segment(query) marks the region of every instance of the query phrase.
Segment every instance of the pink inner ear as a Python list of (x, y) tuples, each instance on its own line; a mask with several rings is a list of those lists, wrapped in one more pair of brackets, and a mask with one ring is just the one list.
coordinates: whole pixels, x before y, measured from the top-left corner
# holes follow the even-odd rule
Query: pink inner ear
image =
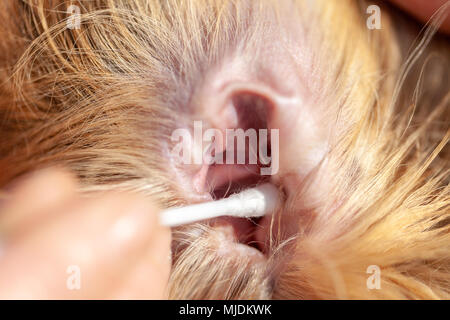
[[(237, 150), (238, 143), (231, 138), (227, 138), (228, 132), (235, 129), (244, 131), (251, 129), (257, 133), (259, 129), (267, 129), (267, 122), (269, 110), (273, 107), (270, 102), (261, 94), (244, 86), (227, 87), (222, 94), (217, 95), (217, 100), (220, 111), (214, 114), (212, 113), (213, 107), (209, 110), (208, 122), (217, 127), (217, 131), (221, 137), (214, 136), (214, 140), (206, 151), (203, 160), (212, 164), (203, 164), (193, 178), (193, 188), (198, 192), (212, 191), (214, 197), (220, 198), (235, 189), (244, 189), (265, 179), (260, 176), (260, 162), (258, 159), (259, 154), (254, 145), (251, 148), (247, 140), (245, 144), (245, 150)], [(244, 152), (245, 163), (237, 163), (237, 152)], [(256, 162), (249, 161), (250, 156), (249, 152), (255, 154)], [(234, 159), (232, 163), (227, 162), (232, 153), (234, 155)], [(257, 137), (254, 142), (258, 143)]]
[(230, 56), (214, 67), (209, 69), (202, 82), (198, 84), (192, 96), (190, 106), (194, 114), (204, 121), (203, 127), (215, 129), (221, 132), (222, 147), (215, 151), (221, 153), (225, 152), (226, 134), (227, 129), (257, 130), (259, 140), (259, 129), (266, 129), (270, 140), (272, 130), (277, 130), (277, 141), (280, 145), (277, 149), (277, 168), (278, 176), (261, 176), (262, 162), (266, 167), (267, 162), (258, 161), (256, 165), (243, 164), (220, 164), (199, 166), (192, 178), (192, 189), (201, 193), (210, 192), (215, 197), (222, 198), (228, 189), (236, 190), (253, 186), (256, 183), (273, 178), (277, 180), (283, 175), (305, 176), (323, 158), (323, 145), (327, 145), (324, 132), (327, 127), (320, 115), (316, 100), (312, 95), (300, 69), (299, 63), (282, 44), (276, 44), (283, 41), (278, 39), (273, 43), (269, 43), (256, 53), (244, 52)]
[(280, 139), (284, 135), (287, 140), (297, 120), (302, 111), (303, 101), (311, 97), (305, 97), (307, 85), (303, 81), (299, 67), (289, 53), (280, 46), (273, 45), (263, 49), (250, 59), (246, 53), (226, 59), (223, 64), (210, 70), (206, 75), (204, 80), (194, 94), (192, 107), (196, 113), (200, 114), (212, 127), (223, 131), (229, 128), (280, 129)]

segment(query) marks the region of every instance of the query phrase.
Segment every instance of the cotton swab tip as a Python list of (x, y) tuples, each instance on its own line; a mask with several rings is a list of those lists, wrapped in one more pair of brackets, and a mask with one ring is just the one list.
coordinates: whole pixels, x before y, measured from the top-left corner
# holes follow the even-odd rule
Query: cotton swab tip
[(247, 189), (239, 193), (231, 195), (230, 197), (215, 201), (207, 202), (183, 207), (167, 209), (160, 213), (160, 221), (162, 225), (173, 227), (198, 221), (223, 216), (246, 217), (261, 217), (274, 211), (279, 206), (280, 200), (280, 191), (272, 184), (267, 183), (253, 188)]

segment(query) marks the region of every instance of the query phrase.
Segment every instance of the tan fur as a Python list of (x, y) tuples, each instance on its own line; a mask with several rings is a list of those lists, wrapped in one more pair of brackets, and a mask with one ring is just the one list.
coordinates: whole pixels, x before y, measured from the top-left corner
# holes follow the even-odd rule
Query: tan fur
[[(262, 43), (264, 31), (269, 27), (283, 34), (283, 16), (289, 13), (297, 18), (305, 36), (305, 44), (315, 52), (308, 76), (319, 81), (320, 105), (337, 126), (328, 161), (336, 174), (327, 178), (332, 189), (318, 206), (292, 201), (286, 204), (282, 214), (295, 214), (299, 209), (314, 213), (300, 218), (298, 235), (291, 239), (274, 239), (267, 262), (258, 265), (240, 253), (218, 255), (222, 243), (216, 230), (200, 225), (175, 231), (174, 263), (169, 292), (171, 298), (286, 298), (419, 299), (450, 298), (450, 242), (448, 170), (449, 108), (449, 39), (430, 40), (435, 30), (434, 24), (425, 31), (422, 43), (411, 43), (417, 30), (409, 26), (404, 17), (382, 6), (382, 30), (368, 30), (365, 26), (367, 2), (342, 0), (298, 1), (193, 0), (189, 1), (100, 0), (86, 1), (40, 0), (0, 1), (1, 72), (0, 115), (2, 140), (0, 144), (0, 184), (4, 185), (19, 175), (39, 167), (54, 164), (67, 166), (80, 177), (83, 191), (122, 189), (142, 192), (166, 206), (183, 203), (183, 194), (169, 169), (160, 142), (168, 138), (184, 115), (191, 95), (208, 69), (221, 64), (226, 56), (239, 49), (242, 54), (253, 54)], [(75, 2), (82, 7), (81, 30), (66, 29), (66, 7)], [(382, 273), (380, 290), (367, 290), (368, 265), (379, 265)], [(312, 175), (309, 182), (298, 189), (299, 199), (317, 177)], [(408, 49), (423, 48), (427, 50), (409, 54)]]

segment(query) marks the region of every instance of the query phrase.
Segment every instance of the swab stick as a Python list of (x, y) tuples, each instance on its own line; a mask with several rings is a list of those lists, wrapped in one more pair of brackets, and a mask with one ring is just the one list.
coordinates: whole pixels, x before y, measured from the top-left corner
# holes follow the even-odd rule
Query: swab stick
[(162, 225), (173, 227), (198, 221), (222, 216), (245, 217), (259, 217), (270, 213), (276, 209), (280, 201), (280, 197), (279, 190), (272, 184), (267, 183), (253, 188), (247, 189), (239, 193), (231, 195), (230, 197), (215, 201), (208, 202), (182, 207), (166, 209), (160, 213), (160, 221)]

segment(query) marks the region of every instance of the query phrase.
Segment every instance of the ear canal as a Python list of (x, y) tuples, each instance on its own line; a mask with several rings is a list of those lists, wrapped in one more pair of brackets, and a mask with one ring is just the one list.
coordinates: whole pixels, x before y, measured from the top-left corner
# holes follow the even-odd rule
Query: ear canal
[(237, 118), (239, 127), (245, 130), (246, 129), (252, 128), (256, 130), (260, 129), (267, 128), (268, 124), (268, 117), (272, 112), (273, 106), (273, 102), (268, 99), (264, 96), (258, 93), (247, 91), (234, 92), (230, 99), (231, 108), (234, 108)]
[(258, 129), (278, 129), (289, 123), (296, 115), (300, 99), (295, 96), (286, 96), (278, 92), (265, 84), (258, 84), (250, 83), (238, 83), (230, 86), (227, 91), (227, 103), (226, 107), (230, 107), (234, 108), (234, 112), (237, 116), (239, 127), (245, 129), (251, 128)]

